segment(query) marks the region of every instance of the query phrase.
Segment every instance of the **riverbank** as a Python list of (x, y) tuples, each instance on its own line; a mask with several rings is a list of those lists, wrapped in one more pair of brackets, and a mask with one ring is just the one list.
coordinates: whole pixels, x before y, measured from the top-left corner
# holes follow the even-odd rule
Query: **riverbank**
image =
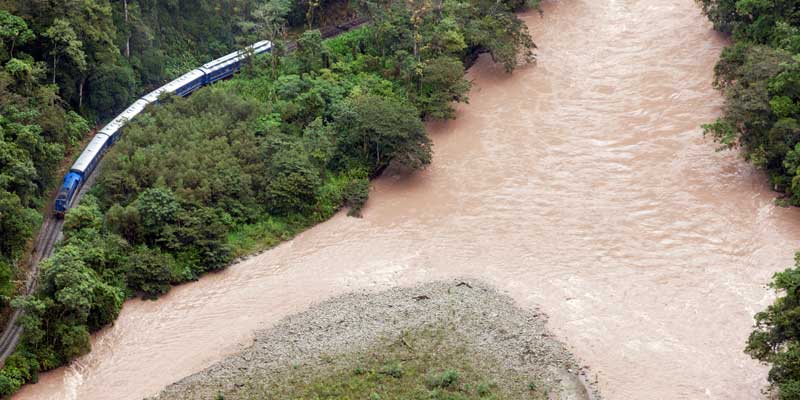
[[(409, 288), (394, 288), (379, 292), (360, 291), (342, 295), (313, 306), (303, 312), (284, 318), (272, 328), (257, 332), (251, 346), (196, 374), (190, 376), (166, 388), (156, 399), (163, 400), (223, 398), (228, 399), (251, 398), (267, 393), (276, 398), (292, 398), (324, 388), (332, 398), (360, 390), (382, 377), (387, 379), (375, 389), (379, 398), (405, 398), (410, 395), (436, 389), (435, 377), (450, 371), (461, 380), (450, 388), (470, 398), (490, 393), (500, 398), (540, 398), (577, 399), (600, 398), (594, 389), (584, 387), (579, 366), (571, 354), (546, 330), (546, 315), (518, 307), (511, 298), (482, 283), (471, 280), (449, 280), (429, 283)], [(341, 388), (335, 383), (358, 382)], [(387, 372), (367, 376), (375, 370)]]
[(93, 352), (25, 387), (14, 399), (138, 400), (219, 361), (252, 343), (253, 333), (329, 298), (360, 289), (378, 290), (464, 276), (487, 281), (528, 309), (538, 306), (549, 315), (548, 327), (599, 377), (602, 394), (611, 399), (758, 399), (765, 385), (767, 369), (741, 351), (752, 328), (752, 315), (773, 301), (763, 283), (794, 260), (786, 248), (800, 248), (800, 208), (778, 208), (763, 175), (729, 152), (714, 152), (716, 145), (702, 136), (700, 125), (718, 116), (722, 99), (713, 87), (713, 65), (726, 41), (715, 33), (693, 0), (620, 2), (573, 0), (543, 2), (544, 17), (535, 12), (522, 15), (537, 43), (537, 64), (506, 75), (484, 55), (467, 74), (473, 85), (469, 103), (457, 106), (457, 120), (427, 125), (436, 150), (431, 167), (414, 175), (385, 174), (374, 181), (362, 218), (350, 218), (341, 213), (273, 249), (194, 282), (177, 287), (157, 301), (128, 300), (115, 324), (93, 336)]

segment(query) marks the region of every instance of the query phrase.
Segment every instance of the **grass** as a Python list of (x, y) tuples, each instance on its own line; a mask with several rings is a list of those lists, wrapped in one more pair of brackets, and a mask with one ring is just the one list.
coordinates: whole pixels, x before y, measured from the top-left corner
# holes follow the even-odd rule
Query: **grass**
[(548, 395), (547, 385), (535, 381), (514, 371), (507, 370), (498, 362), (469, 349), (449, 329), (438, 328), (403, 334), (398, 340), (383, 343), (366, 351), (348, 355), (323, 355), (316, 365), (291, 365), (278, 374), (244, 377), (244, 383), (238, 379), (234, 390), (227, 392), (218, 392), (215, 398), (228, 400), (237, 399), (275, 399), (352, 400), (360, 399), (379, 400), (469, 400), (546, 399)]
[(310, 226), (310, 224), (304, 224), (299, 221), (294, 222), (290, 219), (284, 218), (267, 217), (266, 219), (256, 223), (238, 226), (235, 230), (228, 235), (228, 242), (233, 248), (234, 256), (237, 257), (245, 255), (261, 250), (271, 248), (282, 242), (290, 239), (303, 230)]

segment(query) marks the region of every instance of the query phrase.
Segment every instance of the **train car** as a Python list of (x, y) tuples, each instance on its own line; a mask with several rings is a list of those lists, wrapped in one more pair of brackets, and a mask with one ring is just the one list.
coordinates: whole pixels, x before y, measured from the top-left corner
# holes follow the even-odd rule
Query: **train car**
[(202, 86), (227, 77), (240, 70), (241, 66), (241, 61), (251, 54), (262, 54), (271, 50), (272, 44), (268, 41), (261, 41), (254, 44), (247, 49), (234, 52), (205, 64), (201, 67), (185, 74), (146, 95), (135, 102), (98, 132), (73, 165), (69, 173), (65, 175), (61, 188), (58, 193), (54, 208), (55, 216), (62, 217), (71, 206), (75, 196), (96, 167), (106, 150), (118, 140), (125, 125), (136, 116), (143, 112), (147, 105), (157, 103), (160, 95), (164, 93), (173, 93), (179, 96), (186, 96)]
[(85, 181), (98, 164), (103, 154), (108, 148), (112, 142), (111, 138), (105, 133), (97, 133), (80, 155), (71, 168), (69, 173), (65, 177), (63, 183), (56, 200), (54, 211), (57, 216), (62, 217), (71, 205), (74, 198)]
[(199, 68), (204, 74), (204, 84), (207, 85), (231, 76), (241, 69), (241, 58), (238, 52), (226, 56), (205, 65), (209, 65), (209, 67), (204, 66)]
[(242, 50), (228, 54), (203, 65), (198, 69), (204, 72), (205, 76), (204, 81), (204, 85), (208, 85), (217, 81), (231, 76), (241, 69), (241, 62), (249, 56), (249, 51), (256, 55), (265, 53), (271, 50), (272, 46), (271, 42), (267, 41), (260, 41), (251, 46), (246, 50)]
[(272, 44), (270, 41), (264, 40), (265, 41), (260, 41), (252, 45), (253, 51), (256, 55), (262, 54), (268, 52), (272, 49)]
[(120, 114), (109, 122), (100, 132), (108, 135), (111, 139), (111, 144), (115, 143), (120, 138), (123, 127), (131, 120), (139, 114), (144, 111), (144, 110), (148, 104), (145, 100), (139, 99)]
[[(226, 63), (238, 57), (247, 57), (247, 50), (238, 50), (204, 64), (200, 67), (211, 71), (221, 64)], [(269, 51), (272, 47), (271, 41), (259, 41), (248, 47), (255, 54), (262, 54)]]
[(186, 96), (205, 84), (204, 76), (204, 72), (199, 69), (195, 69), (183, 75), (161, 87), (151, 92), (141, 99), (151, 104), (157, 103), (160, 95), (164, 93), (173, 93), (181, 97)]
[(65, 213), (70, 207), (75, 195), (78, 191), (81, 185), (82, 179), (80, 174), (73, 172), (68, 172), (65, 176), (61, 187), (56, 198), (54, 208), (54, 212), (57, 217), (63, 217)]
[(96, 167), (105, 152), (111, 144), (111, 140), (109, 136), (99, 132), (90, 142), (72, 166), (71, 171), (80, 173), (83, 177), (87, 177)]

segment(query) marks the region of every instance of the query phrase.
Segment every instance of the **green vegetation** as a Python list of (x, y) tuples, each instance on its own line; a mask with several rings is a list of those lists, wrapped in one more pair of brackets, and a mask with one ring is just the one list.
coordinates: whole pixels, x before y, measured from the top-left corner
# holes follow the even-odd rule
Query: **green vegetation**
[(358, 399), (403, 400), (461, 400), (548, 399), (547, 385), (503, 366), (498, 361), (477, 353), (450, 337), (455, 334), (440, 328), (405, 333), (401, 339), (383, 343), (368, 350), (354, 354), (323, 356), (321, 362), (288, 368), (277, 374), (246, 376), (237, 379), (235, 389), (217, 392), (217, 398), (228, 399), (326, 399), (335, 400)]
[[(323, 43), (320, 32), (312, 29), (299, 36), (296, 51), (287, 56), (279, 49), (248, 64), (237, 78), (199, 91), (187, 99), (167, 98), (128, 125), (120, 142), (106, 155), (103, 169), (93, 192), (67, 214), (64, 226), (65, 239), (51, 258), (42, 264), (37, 293), (14, 300), (14, 305), (25, 310), (21, 345), (0, 373), (0, 394), (9, 394), (26, 382), (35, 381), (37, 373), (63, 364), (90, 350), (89, 334), (114, 320), (127, 296), (155, 297), (168, 291), (171, 285), (193, 280), (205, 272), (224, 268), (236, 255), (271, 246), (347, 207), (356, 216), (368, 197), (369, 179), (390, 166), (408, 170), (422, 169), (431, 162), (431, 143), (421, 122), (428, 118), (453, 118), (452, 102), (465, 101), (470, 85), (464, 78), (464, 59), (485, 50), (509, 71), (532, 57), (533, 44), (524, 25), (511, 11), (523, 4), (478, 0), (450, 0), (440, 3), (358, 3), (372, 21), (370, 25)], [(247, 35), (283, 39), (293, 7), (282, 0), (270, 0), (253, 7)], [(66, 43), (61, 51), (68, 56), (71, 51)]]
[(16, 264), (23, 255), (28, 242), (41, 222), (40, 209), (44, 206), (47, 189), (58, 179), (59, 165), (65, 156), (68, 148), (76, 144), (89, 128), (87, 122), (77, 114), (67, 110), (61, 103), (57, 87), (46, 83), (46, 65), (35, 61), (29, 53), (27, 45), (35, 40), (36, 35), (26, 20), (0, 9), (0, 233), (0, 306), (6, 306), (15, 289), (12, 283), (16, 273)]
[[(800, 2), (785, 0), (698, 0), (716, 28), (732, 35), (734, 43), (724, 50), (716, 69), (716, 84), (725, 96), (724, 115), (715, 122), (705, 126), (705, 132), (713, 137), (725, 148), (741, 148), (745, 158), (768, 172), (773, 187), (785, 195), (780, 204), (800, 206), (800, 104)], [(800, 342), (798, 296), (800, 285), (800, 252), (795, 268), (776, 274), (771, 285), (781, 296), (767, 310), (756, 315), (756, 326), (748, 341), (746, 352), (756, 359), (773, 364), (768, 378), (782, 400), (800, 399)]]
[[(264, 0), (204, 0), (182, 1), (148, 0), (95, 0), (56, 2), (45, 0), (0, 0), (0, 233), (0, 308), (6, 308), (10, 297), (17, 291), (11, 281), (23, 278), (24, 256), (29, 243), (42, 221), (41, 213), (46, 209), (49, 194), (59, 181), (62, 163), (81, 147), (81, 142), (94, 123), (105, 120), (123, 109), (135, 98), (208, 60), (255, 40), (260, 12), (268, 3)], [(302, 0), (286, 3), (286, 21), (295, 26), (337, 20), (341, 13), (321, 13), (332, 6), (341, 8), (346, 17), (349, 8), (339, 2), (310, 2)], [(308, 22), (305, 15), (309, 8), (316, 10)]]
[[(214, 57), (229, 52), (238, 45), (251, 42), (258, 8), (264, 6), (265, 0), (207, 0), (185, 1), (143, 0), (95, 0), (56, 2), (45, 0), (0, 0), (0, 233), (0, 308), (7, 308), (9, 300), (17, 290), (12, 282), (23, 279), (24, 256), (31, 239), (40, 225), (50, 192), (59, 181), (62, 163), (81, 147), (81, 142), (95, 122), (105, 120), (128, 105), (135, 98), (174, 77)], [(318, 11), (333, 5), (348, 10), (337, 2), (286, 2), (288, 22), (294, 25), (306, 25), (306, 10), (311, 7)], [(310, 22), (324, 23), (326, 13), (316, 12)]]
[(734, 44), (724, 50), (716, 69), (716, 84), (725, 96), (724, 115), (715, 122), (705, 126), (706, 133), (713, 136), (724, 148), (740, 147), (746, 159), (769, 173), (774, 188), (786, 194), (788, 204), (800, 205), (800, 140), (798, 120), (800, 116), (800, 57), (800, 14), (795, 1), (761, 0), (700, 0), (701, 4), (716, 28), (733, 35)]
[(747, 345), (746, 352), (756, 359), (773, 364), (768, 376), (770, 382), (776, 387), (780, 398), (786, 400), (800, 399), (800, 332), (798, 322), (800, 318), (800, 252), (795, 257), (795, 267), (776, 274), (773, 281), (770, 285), (779, 295), (775, 302), (765, 310), (756, 314), (756, 329), (751, 334)]

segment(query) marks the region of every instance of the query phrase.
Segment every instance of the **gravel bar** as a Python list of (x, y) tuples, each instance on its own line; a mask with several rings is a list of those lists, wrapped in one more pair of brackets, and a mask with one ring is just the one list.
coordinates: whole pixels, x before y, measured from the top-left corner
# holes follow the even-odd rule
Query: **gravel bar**
[[(556, 399), (600, 399), (595, 385), (587, 383), (586, 374), (563, 344), (556, 340), (545, 328), (547, 317), (538, 311), (519, 308), (510, 297), (500, 293), (485, 283), (467, 279), (435, 282), (407, 288), (398, 287), (379, 292), (360, 291), (341, 295), (315, 305), (300, 313), (284, 318), (271, 328), (257, 332), (251, 346), (200, 372), (187, 377), (167, 387), (155, 399), (163, 400), (182, 399), (214, 399), (217, 393), (230, 392), (254, 379), (269, 379), (270, 374), (279, 374), (299, 365), (322, 366), (333, 357), (368, 351), (386, 340), (398, 340), (404, 332), (439, 326), (450, 326), (461, 344), (467, 342), (470, 348), (496, 360), (506, 369), (538, 380), (553, 388), (549, 397)], [(502, 381), (503, 371), (485, 371)]]

